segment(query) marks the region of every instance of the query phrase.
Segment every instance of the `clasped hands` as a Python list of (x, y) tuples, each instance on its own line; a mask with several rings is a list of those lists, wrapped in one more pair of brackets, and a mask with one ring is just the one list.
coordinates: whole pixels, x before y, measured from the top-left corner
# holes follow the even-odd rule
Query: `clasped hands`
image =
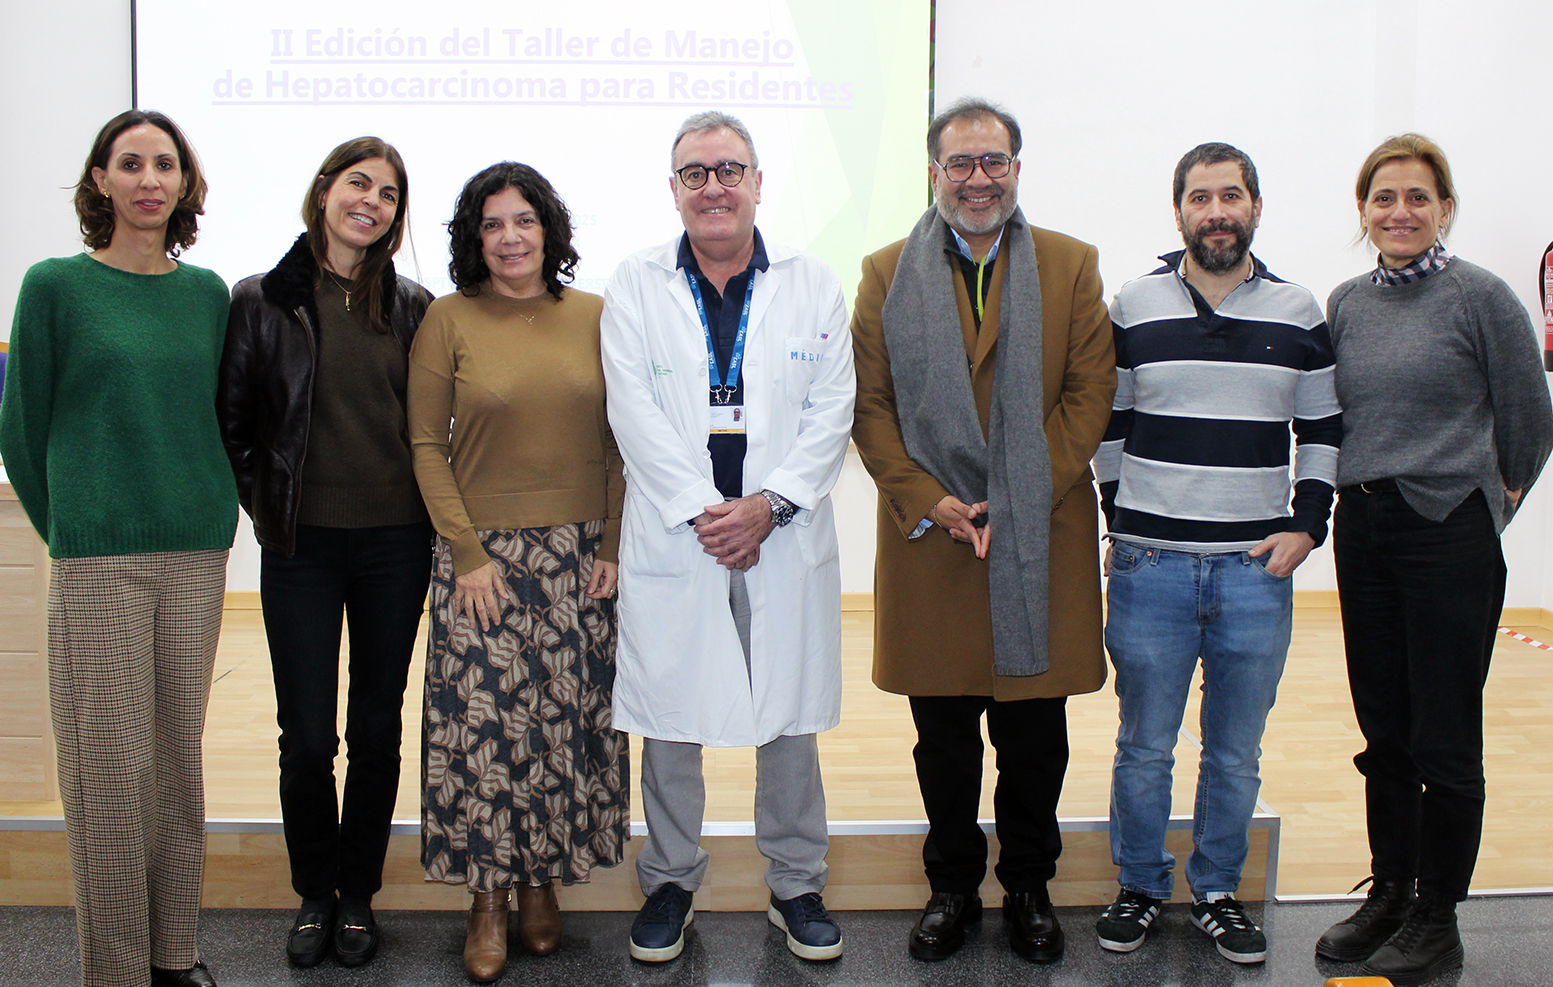
[(774, 528), (771, 517), (771, 502), (761, 493), (707, 506), (703, 514), (692, 520), (698, 539), (706, 553), (731, 570), (746, 571), (759, 562), (759, 547)]
[(970, 544), (978, 559), (985, 559), (990, 545), (990, 522), (978, 527), (973, 523), (976, 518), (987, 514), (988, 505), (986, 501), (968, 505), (953, 495), (947, 495), (930, 509), (927, 519), (943, 527), (953, 539)]

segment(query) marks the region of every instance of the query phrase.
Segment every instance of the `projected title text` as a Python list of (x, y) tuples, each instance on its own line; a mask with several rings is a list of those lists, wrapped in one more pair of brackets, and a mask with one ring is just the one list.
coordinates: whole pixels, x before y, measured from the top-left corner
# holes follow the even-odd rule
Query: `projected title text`
[(759, 36), (722, 36), (702, 30), (665, 30), (661, 38), (625, 29), (584, 35), (561, 28), (453, 28), (441, 33), (404, 35), (399, 30), (338, 28), (271, 29), (264, 48), (265, 66), (249, 73), (231, 67), (212, 81), (211, 94), (214, 105), (383, 104), (703, 105), (710, 100), (724, 105), (830, 109), (849, 108), (853, 95), (851, 82), (817, 79), (799, 70), (795, 42), (763, 30)]

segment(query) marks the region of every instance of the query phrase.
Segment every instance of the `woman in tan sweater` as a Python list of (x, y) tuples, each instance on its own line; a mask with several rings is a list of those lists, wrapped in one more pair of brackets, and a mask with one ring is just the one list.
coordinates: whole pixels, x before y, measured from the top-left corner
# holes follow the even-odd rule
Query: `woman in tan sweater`
[(530, 953), (548, 953), (559, 945), (560, 921), (552, 881), (585, 882), (593, 866), (619, 863), (629, 826), (627, 743), (610, 725), (615, 641), (613, 602), (623, 489), (620, 458), (607, 423), (599, 348), (600, 297), (567, 288), (577, 261), (569, 212), (544, 177), (525, 165), (503, 161), (472, 177), (459, 195), (451, 224), (451, 278), (460, 289), (430, 305), (409, 360), (409, 425), (416, 475), (437, 532), (425, 703), (423, 861), (429, 880), (466, 884), (474, 895), (464, 956), (468, 974), (477, 981), (495, 980), (505, 965), (509, 890), (515, 893), (522, 941)]

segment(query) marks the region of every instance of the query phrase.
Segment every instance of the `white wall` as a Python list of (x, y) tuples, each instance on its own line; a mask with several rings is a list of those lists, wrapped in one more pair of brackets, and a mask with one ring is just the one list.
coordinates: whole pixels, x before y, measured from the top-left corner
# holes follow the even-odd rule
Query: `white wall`
[[(1030, 220), (1097, 244), (1108, 291), (1156, 266), (1155, 256), (1180, 246), (1169, 197), (1174, 163), (1202, 140), (1223, 140), (1245, 149), (1258, 165), (1265, 208), (1253, 250), (1280, 276), (1307, 285), (1323, 303), (1333, 286), (1373, 265), (1373, 253), (1352, 245), (1357, 218), (1352, 182), (1365, 155), (1382, 138), (1411, 129), (1426, 133), (1447, 149), (1460, 193), (1459, 221), (1449, 243), (1454, 251), (1505, 277), (1542, 327), (1534, 264), (1553, 234), (1553, 201), (1545, 193), (1553, 140), (1546, 100), (1553, 5), (1490, 0), (1474, 5), (1412, 0), (1310, 0), (1297, 4), (1098, 2), (1030, 5), (1017, 27), (970, 0), (937, 0), (937, 105), (966, 94), (1003, 101), (1021, 121), (1025, 139), (1020, 200)], [(1544, 481), (1503, 537), (1510, 573), (1507, 606), (1553, 607), (1543, 544), (1553, 502)], [(1329, 548), (1322, 548), (1295, 575), (1300, 589), (1335, 589)]]
[[(14, 2), (0, 4), (0, 127), (13, 176), (7, 222), (0, 229), (0, 311), (11, 312), (25, 269), (40, 258), (69, 254), (82, 249), (72, 202), (73, 189), (94, 136), (104, 122), (132, 105), (130, 5), (122, 0), (53, 0), (49, 4)], [(229, 563), (229, 589), (257, 590), (258, 550), (244, 516)]]
[(82, 246), (70, 197), (92, 139), (103, 122), (131, 105), (129, 5), (121, 0), (56, 0), (50, 3), (0, 2), (0, 129), (12, 171), (7, 220), (0, 228), (0, 306), (9, 314), (27, 266), (42, 258), (78, 252)]
[[(1226, 140), (1249, 151), (1261, 171), (1265, 208), (1255, 250), (1277, 274), (1308, 285), (1319, 297), (1372, 262), (1351, 240), (1356, 223), (1351, 183), (1365, 152), (1387, 135), (1415, 128), (1439, 140), (1450, 154), (1462, 198), (1452, 249), (1507, 278), (1534, 314), (1538, 308), (1533, 262), (1553, 234), (1553, 200), (1543, 193), (1553, 141), (1544, 100), (1553, 6), (1489, 0), (1471, 7), (1432, 0), (1309, 0), (1300, 4), (1132, 3), (1008, 5), (995, 11), (963, 0), (937, 0), (938, 103), (975, 92), (1006, 102), (1025, 126), (1022, 202), (1032, 221), (1081, 237), (1100, 246), (1103, 276), (1112, 288), (1152, 267), (1154, 255), (1179, 246), (1169, 203), (1170, 172), (1180, 154), (1202, 140)], [(25, 268), (39, 258), (79, 249), (68, 192), (97, 126), (130, 103), (128, 4), (120, 0), (55, 0), (51, 3), (0, 3), (0, 115), (12, 174), (9, 221), (0, 227), (0, 310), (9, 310)], [(1511, 574), (1507, 605), (1553, 607), (1553, 585), (1542, 550), (1553, 507), (1547, 484), (1535, 491), (1503, 540)], [(837, 492), (845, 591), (871, 590), (875, 498), (871, 484), (852, 453)], [(257, 553), (245, 526), (239, 533), (228, 584), (234, 591), (257, 588)], [(1331, 588), (1330, 555), (1323, 549), (1296, 576), (1301, 589)], [(901, 150), (926, 161), (917, 145)]]

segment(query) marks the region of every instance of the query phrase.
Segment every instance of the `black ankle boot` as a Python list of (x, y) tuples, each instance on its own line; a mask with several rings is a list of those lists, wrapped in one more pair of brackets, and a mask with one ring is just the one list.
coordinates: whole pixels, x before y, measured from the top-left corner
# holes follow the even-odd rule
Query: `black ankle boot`
[[(1371, 884), (1367, 899), (1359, 909), (1345, 920), (1330, 927), (1318, 940), (1315, 949), (1317, 955), (1327, 959), (1343, 962), (1354, 962), (1366, 959), (1400, 929), (1407, 913), (1415, 898), (1412, 882), (1404, 882), (1375, 878), (1366, 878)], [(1365, 881), (1354, 888), (1362, 887)]]
[(1418, 897), (1398, 932), (1389, 938), (1360, 968), (1361, 975), (1384, 977), (1397, 987), (1410, 987), (1428, 982), (1441, 974), (1462, 967), (1464, 955), (1457, 924), (1454, 901), (1427, 893)]

